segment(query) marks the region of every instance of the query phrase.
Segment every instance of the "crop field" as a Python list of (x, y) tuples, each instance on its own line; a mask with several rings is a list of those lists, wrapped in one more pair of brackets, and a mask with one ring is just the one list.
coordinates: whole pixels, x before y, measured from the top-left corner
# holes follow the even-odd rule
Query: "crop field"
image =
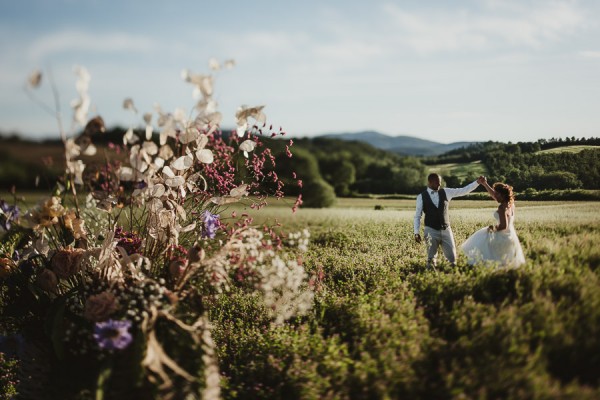
[[(516, 228), (528, 261), (526, 265), (515, 270), (467, 266), (463, 256), (456, 267), (442, 264), (436, 271), (425, 269), (425, 246), (416, 244), (412, 238), (413, 200), (345, 199), (330, 209), (301, 209), (293, 215), (287, 207), (269, 207), (252, 213), (257, 223), (281, 223), (288, 232), (306, 227), (311, 230), (311, 245), (303, 257), (307, 270), (317, 276), (315, 305), (308, 314), (278, 328), (269, 324), (258, 304), (250, 297), (233, 295), (223, 299), (211, 316), (219, 355), (225, 398), (452, 398), (463, 399), (528, 398), (600, 398), (600, 202), (517, 202)], [(451, 220), (458, 246), (473, 232), (493, 222), (494, 201), (454, 201), (451, 206)]]

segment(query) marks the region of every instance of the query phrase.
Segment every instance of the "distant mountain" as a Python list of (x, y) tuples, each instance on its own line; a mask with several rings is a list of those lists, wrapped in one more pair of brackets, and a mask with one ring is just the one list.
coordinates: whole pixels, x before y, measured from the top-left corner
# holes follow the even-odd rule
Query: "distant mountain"
[(433, 156), (442, 154), (455, 149), (467, 146), (476, 142), (456, 142), (448, 144), (441, 143), (410, 136), (390, 136), (374, 131), (362, 131), (364, 132), (346, 133), (332, 133), (319, 136), (319, 137), (332, 138), (349, 141), (358, 141), (367, 143), (377, 148), (404, 155), (423, 156)]

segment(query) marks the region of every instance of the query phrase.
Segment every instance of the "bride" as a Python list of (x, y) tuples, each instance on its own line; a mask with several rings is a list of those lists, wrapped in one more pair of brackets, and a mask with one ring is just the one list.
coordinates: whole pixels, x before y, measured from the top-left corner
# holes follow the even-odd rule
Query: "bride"
[(513, 190), (511, 186), (503, 183), (495, 183), (492, 189), (489, 185), (484, 177), (477, 180), (499, 204), (498, 209), (494, 213), (497, 224), (479, 230), (469, 237), (461, 247), (462, 251), (466, 254), (468, 262), (471, 266), (478, 263), (493, 264), (500, 266), (519, 266), (525, 263), (525, 257), (519, 240), (514, 227), (514, 219), (515, 211)]

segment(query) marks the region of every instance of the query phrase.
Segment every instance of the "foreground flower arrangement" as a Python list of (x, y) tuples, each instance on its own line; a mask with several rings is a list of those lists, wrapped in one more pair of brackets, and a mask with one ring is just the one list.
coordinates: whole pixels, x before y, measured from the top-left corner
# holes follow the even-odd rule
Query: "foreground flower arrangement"
[[(274, 171), (276, 157), (260, 138), (284, 134), (267, 126), (263, 107), (241, 107), (236, 114), (237, 128), (228, 135), (218, 129), (222, 118), (213, 99), (213, 75), (199, 75), (184, 71), (183, 78), (194, 86), (198, 98), (193, 119), (180, 109), (168, 114), (157, 105), (154, 113), (143, 114), (145, 128), (140, 136), (131, 127), (123, 137), (123, 145), (114, 146), (101, 163), (86, 166), (80, 156), (96, 154), (93, 138), (105, 129), (101, 117), (88, 119), (90, 76), (83, 67), (77, 67), (79, 98), (73, 102), (74, 123), (84, 127), (83, 133), (71, 139), (61, 130), (65, 151), (65, 175), (48, 198), (24, 213), (15, 202), (0, 201), (0, 269), (3, 334), (17, 333), (20, 374), (19, 394), (26, 398), (103, 398), (218, 398), (220, 378), (208, 313), (211, 306), (233, 289), (260, 297), (274, 324), (281, 324), (291, 317), (305, 313), (312, 306), (313, 292), (297, 253), (306, 249), (309, 232), (279, 234), (269, 227), (255, 228), (249, 215), (226, 211), (230, 204), (242, 202), (252, 208), (264, 207), (268, 196), (283, 197), (283, 183)], [(34, 73), (29, 80), (32, 89), (40, 84), (42, 74)], [(122, 107), (138, 114), (132, 99), (125, 99)], [(215, 73), (222, 66), (213, 60), (210, 65)], [(159, 137), (153, 137), (155, 117)], [(223, 67), (234, 65), (230, 60)]]

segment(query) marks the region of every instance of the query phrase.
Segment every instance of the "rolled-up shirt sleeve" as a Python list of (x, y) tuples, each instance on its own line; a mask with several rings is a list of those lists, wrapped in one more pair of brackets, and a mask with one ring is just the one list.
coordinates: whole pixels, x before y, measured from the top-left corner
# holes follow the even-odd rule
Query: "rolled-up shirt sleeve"
[(476, 180), (468, 185), (462, 188), (444, 188), (445, 193), (446, 191), (446, 196), (448, 200), (450, 200), (455, 197), (458, 197), (463, 196), (471, 192), (476, 189), (479, 185), (479, 184)]
[(414, 234), (419, 234), (420, 232), (420, 224), (421, 218), (423, 211), (423, 203), (422, 196), (420, 193), (417, 197), (416, 202), (416, 209), (414, 219)]

